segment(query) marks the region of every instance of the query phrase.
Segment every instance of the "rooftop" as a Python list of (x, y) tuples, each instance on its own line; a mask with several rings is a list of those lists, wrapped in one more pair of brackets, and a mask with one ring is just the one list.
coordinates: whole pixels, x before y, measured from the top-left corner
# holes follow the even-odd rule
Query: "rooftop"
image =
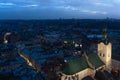
[[(82, 56), (82, 57), (77, 58), (68, 62), (65, 67), (63, 71), (64, 74), (68, 75), (72, 75), (83, 70), (87, 68), (90, 68), (85, 57), (86, 56)], [(87, 54), (89, 62), (93, 65), (94, 68), (95, 66), (95, 70), (96, 69), (102, 66), (103, 65), (105, 64), (100, 60), (100, 59), (96, 53), (92, 54), (88, 54), (88, 56)]]
[(83, 55), (82, 57), (72, 60), (66, 64), (66, 66), (63, 71), (63, 73), (70, 75), (74, 74), (87, 68), (88, 68), (88, 65), (84, 56)]

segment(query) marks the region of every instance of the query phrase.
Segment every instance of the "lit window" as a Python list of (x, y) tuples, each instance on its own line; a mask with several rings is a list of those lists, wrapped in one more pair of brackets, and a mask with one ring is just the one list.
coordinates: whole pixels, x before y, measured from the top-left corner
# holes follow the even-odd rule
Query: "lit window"
[(78, 47), (79, 45), (80, 44), (75, 44), (75, 47)]

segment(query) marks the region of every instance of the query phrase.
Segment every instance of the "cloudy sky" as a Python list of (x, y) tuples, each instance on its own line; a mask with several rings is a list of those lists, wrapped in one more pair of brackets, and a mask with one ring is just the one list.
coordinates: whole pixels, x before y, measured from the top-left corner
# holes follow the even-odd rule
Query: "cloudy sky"
[(51, 19), (68, 18), (77, 18), (81, 19), (86, 18), (107, 18), (105, 17), (114, 18), (119, 18), (120, 20), (120, 0), (0, 0), (0, 19)]

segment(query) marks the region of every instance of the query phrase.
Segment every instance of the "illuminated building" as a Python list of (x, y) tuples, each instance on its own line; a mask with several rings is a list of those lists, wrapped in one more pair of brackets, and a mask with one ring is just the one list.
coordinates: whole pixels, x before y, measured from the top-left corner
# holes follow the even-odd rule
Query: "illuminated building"
[(112, 67), (111, 62), (112, 61), (111, 56), (112, 52), (111, 54), (112, 46), (111, 48), (112, 44), (109, 41), (107, 35), (107, 30), (105, 29), (103, 33), (103, 37), (101, 41), (98, 44), (97, 55), (96, 53), (92, 54), (83, 53), (85, 54), (83, 56), (72, 60), (68, 62), (63, 70), (61, 80), (81, 80), (85, 77), (87, 76), (91, 76), (94, 80), (95, 74), (99, 71), (103, 71), (105, 70), (109, 72), (110, 71)]

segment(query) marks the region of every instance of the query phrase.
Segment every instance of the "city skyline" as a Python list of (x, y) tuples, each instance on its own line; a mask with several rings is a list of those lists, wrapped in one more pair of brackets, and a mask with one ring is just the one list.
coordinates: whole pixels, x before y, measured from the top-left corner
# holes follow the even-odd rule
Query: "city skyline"
[(58, 18), (69, 19), (73, 18), (82, 19), (88, 19), (86, 18), (93, 19), (103, 19), (108, 17), (113, 18), (120, 19), (120, 15), (119, 13), (120, 7), (120, 0), (111, 0), (113, 1), (105, 0), (83, 0), (85, 1), (77, 0), (59, 0), (61, 1), (55, 0), (28, 0), (30, 1), (24, 0), (1, 0), (0, 3), (0, 19), (60, 19)]

